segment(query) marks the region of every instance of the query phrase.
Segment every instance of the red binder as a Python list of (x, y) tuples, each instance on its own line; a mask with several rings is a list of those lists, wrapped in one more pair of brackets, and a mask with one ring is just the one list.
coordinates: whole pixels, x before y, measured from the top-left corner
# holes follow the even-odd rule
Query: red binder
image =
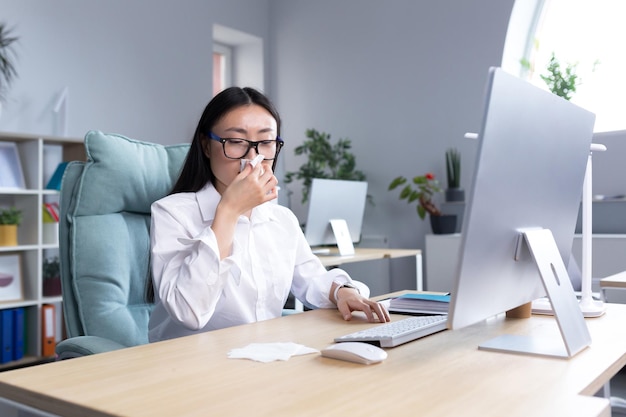
[(55, 356), (55, 347), (56, 343), (55, 332), (55, 306), (50, 304), (42, 305), (42, 356), (46, 357)]

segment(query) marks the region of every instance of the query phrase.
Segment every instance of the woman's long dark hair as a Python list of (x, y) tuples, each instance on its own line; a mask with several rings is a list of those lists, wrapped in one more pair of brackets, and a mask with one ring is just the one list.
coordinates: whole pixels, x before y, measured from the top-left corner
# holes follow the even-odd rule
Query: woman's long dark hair
[[(215, 180), (210, 165), (210, 159), (205, 156), (203, 147), (204, 141), (210, 140), (207, 135), (224, 115), (233, 109), (240, 106), (255, 104), (264, 108), (275, 118), (277, 125), (277, 135), (280, 136), (281, 119), (274, 106), (267, 97), (255, 89), (248, 87), (230, 87), (217, 94), (207, 105), (201, 117), (193, 137), (192, 143), (179, 177), (170, 194), (185, 192), (197, 192), (209, 182)], [(276, 154), (275, 164), (278, 157)]]
[[(266, 109), (274, 118), (277, 124), (277, 135), (280, 136), (281, 121), (277, 110), (267, 97), (255, 89), (248, 87), (230, 87), (217, 94), (207, 105), (201, 117), (194, 134), (190, 148), (180, 174), (170, 194), (185, 192), (196, 192), (203, 188), (208, 182), (215, 180), (210, 165), (210, 159), (205, 156), (203, 148), (203, 141), (210, 140), (206, 135), (223, 116), (234, 108), (245, 105), (256, 104)], [(154, 289), (151, 271), (151, 267), (148, 267), (149, 275), (146, 287), (146, 300), (149, 304), (154, 302)], [(274, 161), (274, 168), (278, 157), (278, 152)]]

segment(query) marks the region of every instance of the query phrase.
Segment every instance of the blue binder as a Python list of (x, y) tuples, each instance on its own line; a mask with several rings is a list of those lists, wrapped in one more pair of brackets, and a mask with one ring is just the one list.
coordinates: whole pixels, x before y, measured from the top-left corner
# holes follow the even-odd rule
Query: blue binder
[(46, 189), (59, 190), (61, 186), (61, 182), (65, 169), (69, 162), (60, 162), (55, 171), (46, 186)]
[(9, 362), (13, 360), (13, 309), (5, 309), (0, 311), (0, 347), (3, 349), (0, 353), (0, 363), (5, 363)]
[(13, 310), (13, 360), (18, 360), (24, 357), (24, 308), (17, 308)]

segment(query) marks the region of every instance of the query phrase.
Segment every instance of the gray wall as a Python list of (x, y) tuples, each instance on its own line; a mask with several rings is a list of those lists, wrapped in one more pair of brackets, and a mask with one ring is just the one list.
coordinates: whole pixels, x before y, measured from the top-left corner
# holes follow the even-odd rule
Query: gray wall
[[(398, 192), (387, 192), (388, 183), (398, 175), (413, 177), (430, 171), (445, 182), (444, 151), (451, 146), (457, 146), (463, 153), (462, 185), (467, 188), (472, 173), (476, 143), (463, 138), (465, 132), (478, 130), (482, 109), (483, 92), (489, 66), (500, 65), (513, 0), (499, 0), (418, 2), (411, 0), (375, 1), (295, 0), (276, 0), (271, 3), (273, 20), (271, 64), (272, 92), (285, 120), (283, 135), (288, 142), (284, 162), (286, 171), (295, 171), (304, 160), (293, 156), (292, 149), (303, 140), (306, 127), (330, 132), (334, 138), (347, 137), (351, 139), (359, 168), (367, 174), (370, 194), (374, 196), (375, 206), (367, 206), (363, 232), (365, 236), (388, 236), (390, 247), (424, 248), (424, 234), (430, 232), (430, 225), (418, 218), (414, 207), (398, 200)], [(413, 286), (413, 260), (392, 261), (392, 290)], [(300, 186), (290, 186), (292, 210), (303, 219), (306, 209), (300, 205)]]
[[(399, 175), (410, 177), (430, 171), (445, 182), (444, 151), (453, 145), (461, 149), (463, 161), (462, 186), (468, 190), (477, 144), (462, 137), (465, 132), (478, 130), (488, 66), (500, 66), (508, 23), (514, 0), (445, 0), (426, 2), (411, 0), (187, 0), (114, 0), (100, 1), (62, 0), (0, 0), (0, 20), (15, 26), (20, 39), (19, 77), (0, 116), (0, 131), (53, 134), (58, 130), (52, 110), (55, 100), (65, 86), (69, 88), (67, 135), (81, 137), (88, 129), (98, 129), (165, 144), (188, 141), (211, 94), (212, 23), (219, 23), (264, 39), (265, 88), (282, 112), (286, 142), (279, 172), (296, 170), (304, 160), (295, 157), (292, 150), (303, 141), (306, 128), (314, 128), (331, 133), (334, 138), (351, 138), (359, 169), (366, 173), (376, 205), (367, 207), (363, 235), (374, 244), (383, 241), (391, 247), (424, 248), (424, 234), (431, 232), (428, 224), (418, 219), (413, 207), (397, 200), (397, 193), (386, 192), (390, 180)], [(606, 194), (624, 193), (623, 175), (615, 175), (613, 164), (607, 164), (594, 175), (595, 192)], [(393, 261), (390, 289), (411, 288), (415, 269), (411, 260)], [(291, 208), (304, 220), (300, 186), (289, 186)], [(607, 139), (619, 144), (626, 143), (626, 132), (620, 132)], [(605, 159), (619, 160), (618, 153), (596, 157), (596, 168)]]
[(139, 139), (167, 144), (189, 141), (201, 113), (212, 94), (212, 29), (214, 21), (268, 39), (268, 0), (186, 0), (182, 1), (160, 0), (118, 0), (96, 1), (66, 0), (0, 0), (0, 20), (15, 28), (14, 34), (20, 37), (17, 47), (19, 58), (17, 67), (19, 75), (0, 116), (0, 131), (42, 134), (60, 134), (53, 110), (54, 104), (64, 87), (69, 90), (67, 136), (81, 137), (90, 129), (121, 133)]

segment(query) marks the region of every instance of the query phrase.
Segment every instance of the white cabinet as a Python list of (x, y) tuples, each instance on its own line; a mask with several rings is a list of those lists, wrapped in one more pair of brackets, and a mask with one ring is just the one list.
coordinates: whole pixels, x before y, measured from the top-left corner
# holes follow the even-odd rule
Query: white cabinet
[(42, 269), (43, 261), (58, 255), (58, 235), (44, 229), (43, 214), (44, 203), (58, 202), (59, 194), (57, 190), (50, 190), (45, 188), (50, 178), (61, 161), (85, 160), (85, 153), (82, 139), (72, 138), (5, 133), (0, 133), (0, 142), (11, 142), (16, 144), (24, 177), (25, 188), (0, 188), (0, 207), (16, 207), (22, 211), (23, 219), (18, 229), (18, 246), (0, 246), (0, 256), (5, 259), (18, 257), (21, 271), (22, 300), (0, 302), (0, 311), (21, 308), (24, 313), (24, 357), (16, 361), (10, 361), (0, 365), (0, 370), (42, 360), (43, 353), (42, 316), (42, 305), (52, 304), (55, 308), (54, 325), (55, 340), (61, 340), (62, 330), (61, 296), (44, 297), (43, 292), (43, 278)]
[[(453, 290), (460, 256), (461, 234), (439, 235), (428, 234), (425, 240), (425, 289), (431, 291), (440, 291), (449, 292)], [(600, 291), (597, 281), (601, 278), (626, 270), (626, 234), (594, 234), (592, 242), (592, 276), (594, 280), (593, 291)], [(575, 235), (572, 247), (572, 254), (580, 268), (582, 265), (582, 242), (581, 235)], [(626, 291), (623, 291), (624, 302), (626, 302)]]

